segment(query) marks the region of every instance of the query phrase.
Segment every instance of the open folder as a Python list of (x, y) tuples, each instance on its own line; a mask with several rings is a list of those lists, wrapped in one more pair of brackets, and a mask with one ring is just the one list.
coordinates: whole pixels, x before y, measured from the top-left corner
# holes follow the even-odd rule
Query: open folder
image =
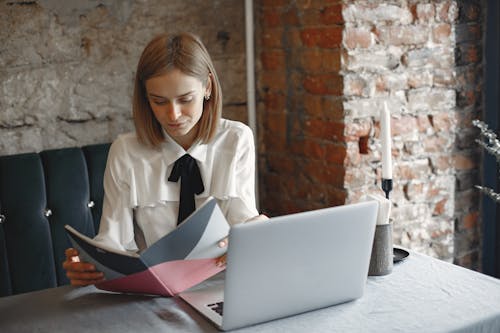
[(122, 251), (110, 248), (80, 233), (69, 225), (65, 226), (73, 247), (77, 249), (81, 260), (95, 265), (97, 270), (104, 273), (106, 280), (97, 284), (97, 288), (110, 291), (171, 296), (183, 291), (199, 283), (225, 269), (216, 265), (216, 259), (225, 253), (226, 249), (218, 247), (218, 242), (229, 234), (229, 226), (214, 198), (210, 198), (175, 229), (140, 253)]

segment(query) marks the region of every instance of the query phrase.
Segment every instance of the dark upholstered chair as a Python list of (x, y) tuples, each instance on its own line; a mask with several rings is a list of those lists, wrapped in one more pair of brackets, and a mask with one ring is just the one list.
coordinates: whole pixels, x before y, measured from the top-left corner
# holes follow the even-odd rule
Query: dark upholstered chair
[(98, 229), (102, 208), (103, 190), (102, 181), (109, 148), (109, 143), (75, 148), (66, 148), (33, 153), (4, 156), (0, 156), (0, 297), (63, 285), (69, 282), (61, 265), (65, 258), (64, 251), (70, 244), (63, 225), (68, 224), (92, 238)]

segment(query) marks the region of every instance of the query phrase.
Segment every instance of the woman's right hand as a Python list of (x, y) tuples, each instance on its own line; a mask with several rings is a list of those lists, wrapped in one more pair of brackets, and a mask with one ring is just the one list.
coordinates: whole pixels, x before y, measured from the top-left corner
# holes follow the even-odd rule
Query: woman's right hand
[(104, 280), (104, 273), (97, 271), (94, 265), (86, 262), (81, 262), (78, 256), (78, 251), (73, 248), (69, 248), (65, 250), (66, 259), (63, 264), (63, 267), (66, 271), (66, 276), (70, 279), (71, 285), (76, 286), (85, 286), (98, 283)]

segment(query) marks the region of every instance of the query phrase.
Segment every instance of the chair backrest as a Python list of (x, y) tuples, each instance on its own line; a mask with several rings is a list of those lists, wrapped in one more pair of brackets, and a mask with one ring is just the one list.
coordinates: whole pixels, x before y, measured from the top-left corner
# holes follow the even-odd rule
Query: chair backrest
[(40, 153), (32, 153), (4, 156), (0, 157), (0, 297), (63, 285), (69, 282), (61, 265), (65, 258), (64, 251), (70, 244), (63, 225), (68, 224), (92, 238), (98, 229), (102, 209), (103, 191), (102, 181), (110, 144), (100, 144), (76, 148), (67, 148), (44, 151)]

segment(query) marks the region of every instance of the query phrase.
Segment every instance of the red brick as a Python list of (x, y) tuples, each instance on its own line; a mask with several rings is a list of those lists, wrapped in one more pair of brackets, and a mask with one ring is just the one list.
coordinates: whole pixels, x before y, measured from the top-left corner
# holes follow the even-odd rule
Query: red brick
[(474, 90), (466, 89), (468, 90), (459, 90), (457, 93), (457, 106), (460, 107), (466, 107), (473, 106), (477, 103), (477, 99), (480, 98)]
[(348, 49), (363, 48), (367, 48), (373, 45), (374, 40), (372, 36), (372, 32), (368, 29), (364, 27), (346, 27), (345, 32), (344, 43)]
[(464, 229), (473, 229), (477, 227), (479, 223), (479, 212), (475, 211), (467, 214), (462, 218), (461, 223)]
[(260, 83), (263, 89), (270, 89), (276, 91), (285, 91), (286, 89), (286, 73), (281, 71), (280, 72), (274, 71), (262, 71), (260, 74)]
[(296, 0), (295, 3), (296, 3), (298, 8), (302, 10), (306, 9), (313, 8), (321, 10), (326, 6), (332, 4), (336, 4), (341, 3), (341, 0)]
[(325, 149), (322, 144), (317, 141), (308, 139), (305, 139), (303, 143), (303, 155), (312, 159), (324, 159), (325, 155)]
[(285, 175), (289, 175), (295, 173), (296, 169), (294, 159), (291, 157), (287, 156), (283, 156), (279, 154), (273, 154), (272, 158), (269, 158), (268, 161), (269, 171), (273, 172), (277, 172), (282, 174)]
[(345, 204), (347, 196), (347, 191), (342, 187), (340, 187), (326, 186), (327, 203), (326, 204), (331, 207), (333, 206), (337, 206)]
[(454, 154), (453, 159), (454, 165), (457, 170), (468, 170), (475, 169), (478, 165), (478, 161), (476, 157), (474, 156), (466, 155), (466, 153), (459, 153), (461, 152)]
[[(418, 129), (418, 125), (417, 120), (414, 116), (400, 116), (402, 117), (398, 118), (391, 117), (391, 135), (394, 136), (404, 135), (414, 131)], [(380, 124), (379, 122), (377, 128), (379, 133)]]
[(435, 15), (435, 9), (434, 4), (430, 3), (420, 3), (415, 5), (412, 7), (412, 11), (414, 15), (415, 19), (420, 20), (418, 21), (428, 22), (432, 21)]
[(296, 26), (300, 24), (299, 18), (298, 16), (297, 9), (294, 7), (287, 10), (287, 11), (283, 13), (283, 21), (286, 25), (291, 26)]
[(285, 70), (285, 55), (283, 51), (281, 50), (274, 50), (270, 51), (265, 51), (261, 53), (261, 59), (264, 71), (265, 70)]
[(316, 28), (308, 28), (310, 29), (305, 29), (301, 31), (301, 37), (302, 43), (306, 46), (312, 47), (317, 45), (320, 39), (321, 32), (320, 29)]
[(315, 118), (319, 118), (323, 117), (323, 97), (318, 95), (314, 95), (308, 94), (307, 93), (302, 96), (305, 114), (311, 117)]
[(265, 112), (285, 112), (285, 108), (286, 98), (283, 93), (266, 93), (263, 100), (265, 107)]
[(283, 24), (281, 20), (281, 16), (279, 12), (277, 10), (273, 9), (268, 9), (270, 10), (264, 10), (262, 14), (262, 20), (265, 27), (272, 28), (282, 26)]
[(343, 186), (344, 180), (344, 170), (343, 166), (329, 165), (325, 165), (323, 161), (308, 161), (304, 168), (304, 173), (305, 171), (315, 184), (327, 184), (337, 186)]
[(406, 179), (410, 180), (414, 179), (418, 179), (422, 177), (427, 177), (432, 172), (428, 164), (428, 161), (420, 160), (416, 161), (407, 161), (401, 162), (393, 168), (394, 174), (394, 179)]
[(468, 21), (476, 21), (480, 18), (481, 10), (478, 4), (477, 3), (473, 3), (466, 1), (462, 1), (461, 4), (462, 5), (459, 11), (459, 15), (460, 19), (461, 22)]
[[(324, 202), (326, 197), (326, 193), (322, 190), (321, 186), (311, 183), (311, 181), (303, 175), (299, 174), (298, 176), (289, 179), (289, 183), (286, 190), (290, 192), (290, 197), (294, 198), (294, 201), (298, 202), (298, 199), (303, 199), (300, 201), (306, 201), (310, 203), (320, 202)], [(296, 205), (299, 206), (299, 204)]]
[(286, 116), (287, 118), (286, 114), (282, 113), (275, 113), (267, 112), (265, 116), (266, 120), (265, 119), (264, 127), (268, 132), (280, 135), (284, 135), (287, 131)]
[(354, 96), (361, 97), (366, 95), (366, 90), (368, 86), (367, 80), (363, 77), (359, 75), (349, 75), (344, 77), (344, 95), (347, 96)]
[(459, 24), (455, 24), (455, 39), (456, 43), (461, 43), (467, 41), (479, 41), (482, 37), (481, 25), (479, 24), (463, 23)]
[(320, 10), (316, 8), (309, 8), (305, 9), (300, 9), (300, 25), (302, 25), (302, 27), (308, 27), (317, 26), (320, 21)]
[(263, 29), (262, 34), (262, 46), (265, 48), (283, 48), (283, 44), (282, 42), (283, 36), (283, 32), (284, 32), (282, 28), (277, 28), (273, 29)]
[(326, 28), (322, 30), (320, 38), (318, 44), (318, 46), (325, 48), (337, 48), (341, 46), (342, 41), (343, 27), (333, 27), (331, 28)]
[(317, 72), (322, 70), (323, 69), (322, 62), (322, 53), (320, 49), (314, 48), (312, 49), (305, 49), (302, 53), (300, 59), (301, 57), (301, 67), (308, 72)]
[[(443, 152), (443, 149), (447, 147), (449, 145), (448, 141), (447, 136), (443, 136), (441, 132), (441, 136), (430, 136), (424, 137), (423, 142), (423, 144), (425, 152), (434, 153), (438, 153)], [(451, 133), (447, 132), (449, 136)]]
[(456, 5), (455, 1), (448, 1), (450, 0), (436, 4), (436, 18), (438, 21), (449, 22), (453, 22), (458, 16), (458, 9)]
[(326, 25), (333, 24), (341, 24), (343, 23), (342, 10), (342, 5), (340, 4), (334, 4), (323, 9), (320, 16), (321, 22), (321, 23)]
[(481, 59), (481, 52), (479, 48), (479, 46), (472, 44), (460, 44), (458, 47), (458, 55), (457, 64), (460, 65), (472, 63), (478, 63)]
[(369, 142), (369, 136), (361, 136), (363, 137), (359, 137), (358, 144), (358, 148), (359, 154), (366, 155), (370, 153)]
[(432, 125), (431, 120), (428, 115), (418, 115), (417, 118), (417, 123), (419, 131), (420, 132), (426, 132)]
[(451, 130), (455, 123), (454, 118), (452, 118), (450, 113), (446, 112), (441, 112), (434, 114), (432, 117), (432, 124), (436, 132), (448, 132)]
[(375, 29), (375, 33), (378, 37), (380, 43), (386, 45), (409, 45), (418, 44), (422, 45), (427, 42), (428, 38), (428, 33), (429, 29), (427, 25), (420, 24), (422, 25), (403, 25), (381, 26)]
[(267, 7), (280, 7), (284, 6), (288, 4), (288, 0), (261, 0), (260, 3), (262, 6)]
[(286, 49), (291, 49), (295, 50), (302, 45), (301, 33), (301, 29), (299, 28), (291, 27), (287, 27), (287, 29), (284, 35), (285, 46), (283, 47)]
[(333, 73), (331, 74), (309, 75), (303, 80), (303, 84), (306, 91), (313, 94), (326, 95), (330, 95), (341, 96), (343, 89), (343, 82), (342, 78), (339, 74)]
[(431, 158), (432, 164), (434, 169), (438, 171), (445, 172), (450, 170), (452, 166), (452, 158), (449, 156), (436, 156), (438, 157), (433, 157)]
[(329, 120), (338, 121), (343, 121), (344, 117), (344, 111), (342, 97), (324, 97), (323, 102), (323, 113), (325, 117), (325, 119)]
[(340, 71), (341, 67), (341, 54), (339, 49), (324, 49), (322, 53), (322, 68), (326, 71), (332, 71), (336, 72)]
[(269, 131), (265, 131), (263, 135), (265, 144), (264, 147), (266, 148), (264, 149), (267, 154), (271, 154), (277, 152), (282, 152), (286, 151), (287, 147), (287, 144), (286, 133), (281, 133), (281, 135), (277, 134), (279, 133)]
[(450, 35), (451, 37), (451, 25), (447, 23), (443, 23), (436, 26), (432, 29), (432, 32), (433, 42), (436, 43), (450, 44), (451, 42)]
[(435, 204), (433, 212), (433, 215), (443, 215), (445, 212), (445, 207), (448, 200), (447, 199), (443, 199), (441, 200)]
[(343, 141), (344, 124), (336, 122), (331, 121), (319, 120), (315, 119), (311, 119), (305, 121), (303, 125), (304, 130), (304, 134), (309, 137), (317, 138), (321, 138), (331, 140)]
[(344, 165), (347, 153), (346, 151), (346, 147), (343, 145), (335, 144), (331, 143), (333, 144), (327, 144), (325, 147), (326, 154), (325, 159), (325, 161), (338, 165)]
[[(445, 69), (443, 70), (438, 70), (434, 71), (433, 84), (437, 87), (450, 87), (456, 85), (457, 82), (456, 77), (455, 71), (450, 69)], [(472, 82), (474, 81), (470, 81), (468, 82)]]
[(261, 176), (263, 181), (262, 182), (267, 189), (268, 189), (270, 190), (265, 192), (265, 193), (269, 193), (275, 189), (282, 188), (283, 186), (282, 178), (280, 174), (272, 173), (265, 173), (265, 174)]
[(326, 28), (309, 28), (302, 30), (300, 35), (303, 44), (310, 47), (313, 46), (317, 46), (325, 48), (336, 48), (340, 47), (342, 40), (342, 27), (328, 27)]

